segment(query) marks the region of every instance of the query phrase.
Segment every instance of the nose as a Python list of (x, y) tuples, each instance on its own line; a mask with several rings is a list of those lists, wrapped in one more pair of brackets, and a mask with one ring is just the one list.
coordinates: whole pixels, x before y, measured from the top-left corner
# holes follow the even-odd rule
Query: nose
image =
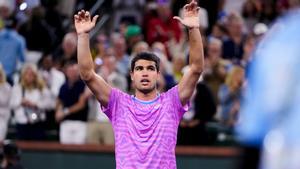
[(142, 75), (142, 77), (148, 77), (148, 75), (146, 71), (144, 71)]

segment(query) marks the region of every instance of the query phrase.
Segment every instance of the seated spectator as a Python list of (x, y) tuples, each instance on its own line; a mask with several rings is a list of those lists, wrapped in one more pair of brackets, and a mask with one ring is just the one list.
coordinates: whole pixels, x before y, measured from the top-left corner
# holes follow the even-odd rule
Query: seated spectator
[(221, 118), (221, 123), (223, 124), (230, 129), (235, 125), (238, 115), (238, 113), (240, 109), (240, 103), (242, 96), (243, 92), (244, 80), (245, 72), (243, 68), (239, 66), (233, 66), (230, 71), (226, 77), (225, 84), (224, 84), (220, 87), (219, 92), (218, 94), (221, 106), (221, 110), (220, 114)]
[(40, 140), (45, 138), (44, 123), (46, 119), (46, 110), (50, 108), (51, 104), (50, 96), (50, 92), (45, 83), (38, 72), (36, 65), (30, 64), (25, 64), (21, 72), (20, 78), (20, 82), (14, 85), (12, 91), (12, 96), (10, 101), (11, 106), (14, 111), (14, 116), (16, 123), (17, 134), (17, 138), (23, 140)]
[(228, 38), (224, 39), (223, 40), (223, 58), (226, 59), (232, 60), (234, 62), (238, 61), (242, 58), (243, 52), (243, 47), (245, 39), (245, 35), (243, 31), (244, 27), (244, 24), (243, 19), (239, 14), (235, 13), (232, 13), (225, 17), (227, 17), (226, 24), (226, 28), (228, 32)]
[(73, 32), (68, 32), (70, 33), (66, 33), (64, 37), (60, 48), (55, 51), (54, 51), (53, 55), (54, 59), (55, 67), (57, 67), (57, 69), (62, 70), (64, 66), (64, 64), (70, 61), (75, 61), (77, 60), (76, 56), (77, 48), (77, 37), (75, 33)]
[(46, 116), (46, 128), (49, 129), (56, 129), (58, 128), (57, 124), (55, 120), (55, 112), (56, 100), (58, 96), (60, 88), (64, 84), (65, 80), (65, 75), (60, 71), (56, 68), (54, 66), (53, 59), (51, 54), (45, 54), (41, 59), (39, 62), (39, 71), (47, 86), (50, 90), (51, 95), (50, 95), (49, 99), (51, 106), (49, 104), (50, 109), (47, 111)]
[(158, 3), (157, 11), (158, 15), (157, 17), (154, 17), (149, 20), (147, 25), (146, 28), (150, 28), (152, 29), (147, 29), (145, 33), (147, 44), (151, 45), (156, 41), (164, 43), (171, 39), (172, 38), (176, 39), (176, 42), (179, 42), (181, 38), (182, 34), (182, 32), (179, 24), (176, 20), (172, 19), (172, 12), (170, 8), (168, 3), (164, 2), (159, 2), (161, 3)]
[(255, 1), (251, 0), (248, 0), (244, 2), (242, 10), (242, 15), (245, 21), (245, 25), (247, 29), (248, 32), (251, 32), (254, 27), (255, 24), (258, 23), (259, 19), (260, 13), (259, 7)]
[(60, 91), (57, 99), (56, 112), (56, 120), (60, 125), (60, 130), (59, 135), (60, 143), (65, 144), (84, 144), (86, 141), (86, 126), (88, 106), (87, 105), (87, 98), (84, 92), (86, 87), (83, 81), (79, 78), (79, 74), (78, 67), (77, 63), (70, 61), (65, 64), (65, 72), (67, 79), (60, 89)]
[(11, 97), (11, 86), (7, 83), (5, 73), (1, 64), (0, 65), (0, 96), (1, 94), (0, 101), (0, 142), (3, 142), (6, 136), (8, 125), (9, 120), (10, 116), (10, 112), (9, 101)]
[(225, 61), (225, 60), (221, 58), (222, 54), (222, 41), (218, 39), (214, 38), (210, 38), (208, 41), (206, 56), (205, 61), (205, 67), (203, 75), (203, 78), (204, 82), (211, 91), (213, 95), (214, 101), (217, 105), (219, 103), (218, 98), (218, 94), (219, 88), (224, 82), (227, 73), (227, 69), (225, 68), (231, 63), (229, 61)]

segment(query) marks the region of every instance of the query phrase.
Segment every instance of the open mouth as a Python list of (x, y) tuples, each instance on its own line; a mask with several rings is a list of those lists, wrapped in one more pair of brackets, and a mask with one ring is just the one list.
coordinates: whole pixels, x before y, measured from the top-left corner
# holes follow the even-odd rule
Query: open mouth
[(142, 79), (141, 81), (142, 85), (146, 85), (151, 81), (147, 79), (146, 79)]

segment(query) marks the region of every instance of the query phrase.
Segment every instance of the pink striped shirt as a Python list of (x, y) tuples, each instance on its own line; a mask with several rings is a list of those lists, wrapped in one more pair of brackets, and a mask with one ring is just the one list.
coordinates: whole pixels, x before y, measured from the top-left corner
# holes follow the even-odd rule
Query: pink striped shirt
[(113, 125), (116, 143), (115, 141), (116, 169), (176, 169), (175, 149), (177, 137), (177, 131), (180, 120), (183, 115), (188, 109), (189, 105), (182, 106), (179, 97), (178, 87), (176, 86), (166, 92), (159, 95), (152, 101), (142, 101), (117, 89), (113, 89), (110, 95), (108, 106), (104, 111), (110, 119)]

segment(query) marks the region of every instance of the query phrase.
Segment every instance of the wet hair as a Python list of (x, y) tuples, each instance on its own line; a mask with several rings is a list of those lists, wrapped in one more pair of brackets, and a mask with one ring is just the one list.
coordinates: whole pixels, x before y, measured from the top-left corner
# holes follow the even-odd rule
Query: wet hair
[(143, 52), (139, 53), (132, 59), (131, 64), (131, 72), (135, 71), (134, 70), (135, 64), (138, 60), (146, 60), (155, 62), (155, 66), (157, 71), (159, 71), (160, 67), (160, 58), (153, 53), (147, 52)]

